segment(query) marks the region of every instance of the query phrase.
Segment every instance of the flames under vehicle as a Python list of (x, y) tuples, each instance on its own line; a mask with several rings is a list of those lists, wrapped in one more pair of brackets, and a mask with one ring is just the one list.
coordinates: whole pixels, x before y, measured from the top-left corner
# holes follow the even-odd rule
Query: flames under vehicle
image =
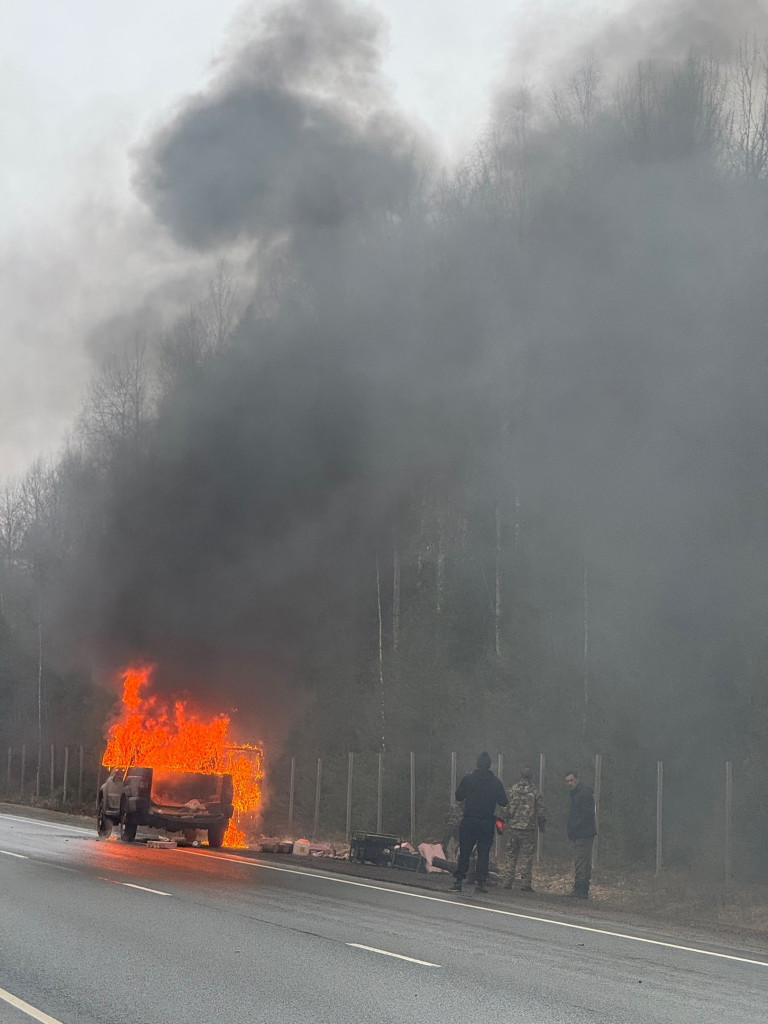
[(233, 814), (233, 779), (231, 774), (179, 771), (137, 766), (113, 768), (98, 792), (97, 827), (101, 837), (110, 837), (114, 825), (119, 825), (121, 840), (128, 842), (134, 841), (139, 826), (181, 833), (192, 839), (198, 830), (207, 830), (209, 847), (218, 847), (222, 845), (229, 821)]

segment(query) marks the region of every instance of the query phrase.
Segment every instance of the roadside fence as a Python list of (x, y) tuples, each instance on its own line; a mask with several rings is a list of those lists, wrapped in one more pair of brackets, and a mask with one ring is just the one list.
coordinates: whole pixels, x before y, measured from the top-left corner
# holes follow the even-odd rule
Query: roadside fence
[[(595, 869), (632, 867), (662, 874), (666, 868), (691, 867), (729, 892), (736, 877), (754, 877), (768, 869), (768, 862), (760, 857), (768, 845), (760, 842), (749, 814), (752, 793), (759, 781), (732, 760), (700, 769), (693, 779), (677, 765), (659, 761), (639, 766), (608, 762), (597, 753), (581, 773), (581, 780), (594, 790), (598, 833), (592, 857)], [(345, 756), (313, 757), (291, 755), (266, 769), (270, 795), (262, 824), (268, 833), (349, 842), (353, 831), (397, 835), (412, 842), (446, 842), (450, 833), (449, 819), (458, 778), (474, 767), (474, 758), (453, 752), (444, 764), (434, 765), (412, 752), (368, 754), (349, 752)], [(571, 765), (550, 759), (542, 751), (538, 758), (538, 781), (546, 810), (547, 828), (537, 836), (536, 861), (567, 863), (571, 857), (565, 829), (570, 797), (563, 778)], [(492, 767), (508, 788), (520, 775), (507, 767), (516, 761), (498, 752)], [(497, 860), (503, 855), (504, 839), (497, 839), (495, 849)]]
[[(756, 771), (729, 759), (720, 765), (700, 764), (695, 779), (662, 760), (646, 765), (612, 764), (596, 753), (581, 780), (594, 789), (598, 830), (593, 856), (594, 868), (636, 867), (662, 874), (667, 867), (687, 866), (716, 881), (728, 894), (737, 878), (768, 875), (768, 812), (754, 796), (762, 793), (763, 780)], [(265, 764), (266, 799), (261, 828), (270, 834), (350, 841), (353, 831), (400, 836), (415, 845), (422, 842), (448, 843), (458, 778), (474, 766), (474, 757), (454, 751), (445, 762), (435, 763), (414, 753), (349, 753), (325, 757), (283, 756)], [(30, 747), (24, 744), (6, 749), (4, 771), (0, 770), (0, 798), (68, 810), (92, 810), (103, 773), (100, 753), (80, 745)], [(569, 766), (555, 762), (542, 752), (538, 758), (538, 784), (545, 804), (548, 828), (537, 836), (536, 861), (568, 862), (570, 851), (565, 832), (570, 797), (563, 777)], [(496, 773), (508, 787), (520, 776), (508, 767), (516, 761), (499, 752), (493, 762)], [(503, 856), (503, 839), (496, 838), (496, 860)]]
[(101, 767), (101, 754), (88, 750), (82, 745), (57, 746), (53, 744), (47, 745), (39, 750), (23, 744), (19, 747), (7, 747), (4, 770), (0, 779), (0, 795), (8, 800), (26, 802), (64, 809), (85, 808), (95, 804), (95, 798)]

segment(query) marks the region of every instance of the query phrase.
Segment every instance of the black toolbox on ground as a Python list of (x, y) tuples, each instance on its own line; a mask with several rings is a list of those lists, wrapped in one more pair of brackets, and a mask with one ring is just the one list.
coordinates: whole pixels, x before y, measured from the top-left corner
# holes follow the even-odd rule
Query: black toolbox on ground
[(418, 872), (426, 872), (426, 863), (423, 857), (418, 853), (413, 853), (406, 850), (402, 851), (397, 850), (393, 855), (392, 864), (393, 867)]
[(360, 832), (353, 832), (351, 839), (349, 859), (360, 863), (371, 863), (383, 866), (391, 866), (396, 847), (400, 845), (402, 841), (401, 837), (389, 835)]

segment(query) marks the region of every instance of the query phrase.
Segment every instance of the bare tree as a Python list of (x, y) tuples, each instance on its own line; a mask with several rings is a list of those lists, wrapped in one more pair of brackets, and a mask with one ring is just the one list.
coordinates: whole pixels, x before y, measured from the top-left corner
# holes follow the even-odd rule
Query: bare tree
[(741, 38), (737, 55), (731, 70), (731, 82), (735, 109), (733, 123), (733, 139), (737, 168), (748, 178), (755, 180), (765, 178), (768, 165), (768, 63), (765, 46), (760, 44), (756, 35)]
[(598, 63), (594, 55), (589, 55), (568, 82), (565, 88), (557, 87), (551, 93), (551, 108), (559, 125), (568, 128), (577, 127), (582, 131), (589, 129), (593, 124), (601, 105), (601, 97), (600, 93), (601, 75)]
[(138, 335), (127, 348), (107, 360), (101, 371), (91, 382), (79, 422), (80, 431), (92, 453), (108, 461), (118, 449), (132, 448), (137, 450), (144, 442), (151, 409), (151, 381), (147, 339)]
[(185, 373), (204, 364), (215, 354), (227, 347), (239, 318), (239, 292), (227, 260), (220, 260), (213, 278), (209, 283), (206, 296), (175, 322), (162, 341), (159, 356), (158, 379), (161, 394), (168, 394)]
[(24, 533), (25, 520), (22, 491), (21, 486), (18, 481), (13, 481), (6, 484), (0, 492), (0, 557), (2, 561), (3, 568), (6, 573), (13, 569), (21, 555)]
[(640, 160), (657, 160), (685, 158), (708, 151), (717, 156), (728, 135), (727, 74), (713, 55), (692, 51), (681, 66), (667, 70), (652, 62), (639, 63), (633, 76), (619, 85), (616, 107), (631, 157)]

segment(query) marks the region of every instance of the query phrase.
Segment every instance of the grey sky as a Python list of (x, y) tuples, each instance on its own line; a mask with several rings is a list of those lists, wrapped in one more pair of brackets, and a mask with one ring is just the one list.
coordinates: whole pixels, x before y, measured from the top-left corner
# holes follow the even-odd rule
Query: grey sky
[[(34, 456), (56, 449), (73, 419), (90, 369), (86, 340), (97, 326), (126, 310), (150, 303), (154, 293), (186, 278), (191, 264), (201, 271), (200, 258), (178, 247), (139, 201), (132, 184), (137, 147), (172, 117), (174, 106), (205, 86), (216, 73), (216, 62), (269, 5), (263, 0), (138, 0), (122, 6), (98, 0), (5, 0), (0, 13), (0, 136), (3, 141), (0, 186), (0, 479), (21, 472)], [(724, 0), (481, 0), (376, 0), (360, 6), (376, 9), (389, 27), (383, 69), (400, 113), (433, 136), (448, 160), (462, 154), (480, 133), (493, 96), (502, 81), (535, 83), (595, 38), (608, 39), (622, 59), (643, 34), (654, 33), (654, 19), (673, 10), (716, 11)], [(613, 36), (604, 29), (613, 22), (618, 28)]]
[[(83, 341), (96, 324), (120, 310), (129, 294), (137, 305), (156, 288), (183, 272), (190, 257), (178, 250), (152, 222), (132, 193), (133, 147), (168, 115), (175, 101), (205, 85), (217, 57), (238, 30), (239, 19), (264, 9), (266, 4), (224, 0), (135, 0), (129, 5), (80, 0), (60, 4), (45, 0), (5, 0), (0, 17), (0, 130), (3, 140), (0, 188), (0, 479), (23, 471), (32, 457), (57, 448), (75, 413), (90, 366)], [(468, 0), (377, 0), (373, 5), (389, 23), (389, 49), (385, 68), (404, 113), (424, 123), (453, 153), (473, 137), (486, 109), (489, 86), (501, 73), (513, 0), (487, 0), (479, 6)]]

